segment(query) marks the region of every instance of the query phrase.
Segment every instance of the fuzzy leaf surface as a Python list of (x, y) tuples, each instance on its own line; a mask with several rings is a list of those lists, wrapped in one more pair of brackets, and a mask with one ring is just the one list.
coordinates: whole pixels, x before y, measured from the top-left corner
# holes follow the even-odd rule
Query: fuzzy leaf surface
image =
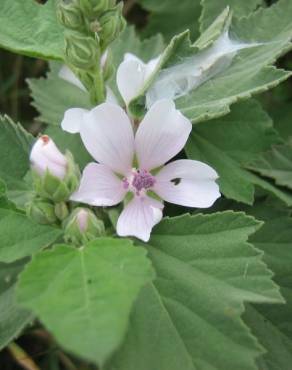
[(12, 210), (6, 209), (0, 209), (0, 261), (8, 263), (12, 262), (35, 253), (39, 250), (48, 246), (57, 240), (57, 239), (62, 234), (61, 229), (46, 225), (41, 225), (34, 222), (22, 214)]
[(63, 59), (64, 43), (63, 29), (59, 24), (56, 17), (55, 0), (49, 0), (43, 6), (34, 0), (1, 0), (0, 25), (0, 46), (15, 53), (45, 59)]
[(292, 196), (287, 192), (277, 187), (273, 184), (248, 171), (245, 166), (253, 160), (257, 159), (261, 153), (269, 149), (272, 144), (280, 143), (281, 140), (273, 128), (272, 121), (257, 102), (253, 100), (239, 103), (233, 106), (230, 114), (220, 118), (194, 125), (193, 130), (186, 147), (187, 156), (191, 159), (202, 161), (212, 166), (219, 173), (219, 183), (221, 192), (228, 198), (249, 204), (252, 204), (254, 197), (255, 186), (258, 186), (268, 191), (273, 193), (289, 205), (292, 205)]
[(56, 62), (52, 62), (50, 65), (50, 70), (47, 74), (46, 78), (33, 79), (29, 79), (28, 82), (33, 100), (32, 104), (37, 110), (40, 113), (39, 120), (50, 125), (54, 125), (59, 126), (63, 118), (65, 111), (70, 108), (76, 108), (74, 107), (89, 109), (91, 106), (88, 94), (76, 86), (64, 80), (58, 76), (58, 74), (63, 64)]
[(1, 311), (0, 320), (0, 350), (2, 349), (19, 335), (24, 327), (32, 320), (32, 314), (28, 311), (19, 307), (16, 302), (15, 297), (15, 283), (17, 276), (24, 266), (25, 262), (23, 260), (15, 263), (9, 264), (0, 263), (0, 313)]
[(284, 145), (279, 146), (275, 146), (269, 151), (263, 154), (258, 158), (250, 163), (248, 167), (256, 172), (260, 173), (262, 175), (273, 179), (277, 185), (283, 186), (287, 187), (292, 190), (292, 142)]
[(149, 20), (146, 27), (143, 31), (143, 34), (149, 36), (161, 33), (168, 40), (176, 34), (189, 29), (193, 39), (199, 35), (199, 22), (198, 22), (201, 10), (200, 2), (192, 0), (183, 0), (179, 3), (179, 7), (173, 0), (163, 0), (159, 1), (153, 0), (139, 0), (139, 2), (145, 10), (150, 12)]
[(209, 215), (183, 216), (164, 220), (155, 228), (147, 248), (157, 275), (156, 281), (142, 290), (131, 317), (129, 331), (125, 342), (108, 368), (116, 370), (147, 370), (151, 369), (168, 370), (201, 370), (228, 369), (255, 370), (254, 358), (262, 353), (262, 349), (243, 322), (240, 317), (244, 310), (243, 302), (277, 302), (281, 299), (278, 289), (271, 279), (271, 273), (262, 261), (262, 254), (247, 242), (248, 236), (255, 232), (260, 225), (254, 218), (248, 217), (243, 213), (226, 212)]
[(146, 256), (146, 250), (133, 246), (129, 240), (103, 238), (105, 239), (97, 239), (78, 249), (65, 245), (58, 245), (52, 250), (40, 253), (34, 257), (20, 277), (18, 288), (18, 300), (23, 306), (32, 310), (54, 335), (57, 341), (66, 349), (77, 355), (101, 365), (120, 344), (126, 332), (129, 315), (133, 304), (141, 288), (153, 279), (153, 270), (149, 261)]
[(270, 269), (275, 272), (274, 280), (279, 284), (281, 291), (286, 303), (279, 305), (254, 305), (248, 309), (244, 316), (245, 321), (251, 327), (253, 332), (267, 351), (258, 361), (259, 367), (264, 370), (289, 370), (291, 366), (292, 356), (292, 281), (291, 277), (292, 261), (292, 220), (290, 216), (290, 212), (282, 208), (280, 209), (271, 205), (263, 203), (256, 206), (248, 211), (266, 222), (264, 226), (252, 236), (251, 240), (255, 246), (264, 251), (264, 259)]
[(200, 28), (201, 32), (207, 29), (221, 12), (228, 6), (230, 7), (234, 15), (239, 18), (248, 15), (260, 6), (263, 5), (263, 0), (244, 0), (246, 1), (238, 0), (219, 0), (221, 1), (213, 0), (201, 0), (202, 8), (202, 13), (200, 19)]

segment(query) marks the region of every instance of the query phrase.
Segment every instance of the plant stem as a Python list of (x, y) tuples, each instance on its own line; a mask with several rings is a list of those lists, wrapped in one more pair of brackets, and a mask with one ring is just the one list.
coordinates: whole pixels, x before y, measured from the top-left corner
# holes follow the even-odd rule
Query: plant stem
[(35, 363), (29, 355), (19, 346), (14, 342), (13, 342), (8, 345), (8, 349), (10, 353), (16, 362), (25, 369), (28, 370), (40, 370), (40, 369)]

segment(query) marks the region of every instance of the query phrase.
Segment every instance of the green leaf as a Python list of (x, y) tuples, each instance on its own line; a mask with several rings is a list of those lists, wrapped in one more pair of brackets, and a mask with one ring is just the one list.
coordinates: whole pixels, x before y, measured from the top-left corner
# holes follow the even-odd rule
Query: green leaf
[(261, 5), (263, 5), (263, 0), (219, 0), (221, 1), (215, 0), (201, 0), (202, 9), (202, 13), (200, 19), (200, 27), (201, 33), (208, 28), (219, 14), (228, 6), (229, 6), (235, 16), (239, 18), (243, 16), (247, 16)]
[(21, 308), (16, 304), (15, 297), (15, 283), (17, 276), (24, 266), (25, 262), (23, 260), (12, 264), (8, 264), (0, 263), (0, 313), (1, 311), (0, 320), (0, 350), (2, 349), (19, 335), (23, 329), (33, 318), (30, 312)]
[[(133, 26), (129, 26), (125, 28), (125, 29), (115, 41), (110, 45), (110, 49), (112, 53), (113, 60), (113, 64), (116, 70), (124, 58), (124, 54), (128, 52), (136, 55), (145, 62), (147, 62), (151, 59), (157, 57), (161, 53), (164, 48), (164, 43), (163, 39), (160, 35), (156, 35), (151, 37), (147, 39), (141, 40), (137, 34)], [(112, 77), (115, 78), (115, 76)]]
[[(194, 123), (227, 114), (230, 110), (229, 106), (240, 100), (249, 98), (253, 95), (274, 87), (291, 76), (289, 72), (270, 66), (276, 59), (291, 47), (290, 41), (292, 36), (292, 21), (290, 15), (292, 11), (292, 2), (288, 0), (281, 0), (269, 9), (261, 9), (246, 18), (234, 19), (230, 31), (232, 38), (248, 43), (257, 42), (261, 44), (247, 49), (240, 50), (234, 58), (231, 65), (215, 75), (186, 95), (176, 99), (176, 106)], [(145, 105), (145, 94), (162, 69), (164, 70), (199, 54), (200, 50), (190, 43), (189, 34), (186, 32), (173, 38), (164, 53), (160, 63), (156, 70), (135, 99), (130, 103), (130, 109), (134, 116), (140, 114)]]
[(248, 165), (248, 169), (249, 168), (262, 175), (273, 179), (277, 185), (289, 187), (287, 188), (292, 189), (292, 143), (279, 146), (275, 146), (269, 151), (263, 154)]
[(243, 322), (240, 317), (244, 309), (243, 302), (278, 302), (281, 298), (268, 270), (263, 262), (261, 253), (246, 241), (248, 236), (257, 230), (260, 225), (254, 218), (248, 217), (243, 213), (225, 212), (209, 215), (183, 216), (164, 220), (155, 228), (147, 248), (157, 275), (154, 285), (150, 285), (141, 292), (130, 321), (130, 326), (126, 340), (109, 368), (116, 370), (147, 370), (151, 369), (168, 370), (219, 370), (236, 369), (247, 370), (256, 369), (254, 363), (255, 357), (262, 353), (262, 349)]
[(138, 1), (144, 9), (150, 12), (146, 28), (143, 30), (143, 34), (147, 36), (156, 35), (154, 34), (161, 33), (168, 40), (175, 35), (189, 28), (192, 38), (199, 36), (199, 24), (198, 22), (201, 9), (199, 1), (189, 0), (181, 0), (178, 9), (178, 4), (174, 3), (173, 0), (140, 0)]
[(22, 190), (25, 186), (23, 179), (29, 168), (29, 153), (34, 140), (33, 136), (25, 131), (20, 124), (15, 124), (9, 117), (0, 115), (0, 155), (1, 159), (0, 166), (0, 178), (4, 180), (9, 190)]
[(58, 74), (63, 64), (56, 62), (50, 63), (50, 70), (45, 78), (33, 79), (27, 79), (31, 92), (31, 96), (33, 99), (32, 105), (40, 112), (39, 120), (50, 125), (54, 125), (59, 126), (67, 109), (76, 107), (90, 109), (91, 106), (88, 94), (76, 86), (60, 78)]
[(22, 214), (8, 209), (0, 209), (0, 261), (5, 262), (11, 262), (33, 254), (39, 250), (48, 246), (54, 242), (61, 234), (61, 230), (51, 226), (37, 224), (32, 221)]
[(189, 158), (205, 162), (212, 166), (219, 174), (219, 183), (221, 192), (228, 198), (249, 204), (252, 204), (254, 198), (255, 184), (260, 186), (264, 180), (258, 181), (256, 176), (246, 170), (244, 165), (259, 157), (260, 153), (269, 149), (272, 144), (281, 142), (272, 125), (272, 121), (257, 102), (253, 100), (239, 103), (233, 106), (230, 114), (223, 117), (195, 125), (186, 147), (186, 152)]
[(79, 249), (63, 245), (56, 246), (53, 250), (43, 252), (35, 256), (20, 277), (18, 289), (18, 301), (24, 306), (31, 309), (51, 331), (62, 346), (75, 354), (97, 363), (101, 365), (120, 344), (126, 331), (131, 307), (141, 288), (153, 278), (153, 271), (144, 249), (135, 247), (128, 240), (104, 238), (96, 240)]
[(264, 251), (264, 260), (275, 273), (275, 281), (280, 285), (286, 304), (280, 305), (256, 305), (248, 309), (245, 315), (245, 320), (250, 326), (253, 332), (268, 351), (263, 357), (259, 359), (259, 367), (264, 370), (289, 370), (291, 365), (292, 357), (292, 281), (291, 277), (292, 263), (292, 220), (289, 212), (281, 207), (280, 211), (277, 207), (270, 205), (267, 203), (260, 203), (255, 207), (252, 208), (248, 211), (266, 222), (264, 226), (257, 232), (253, 235), (251, 239), (255, 246)]
[(7, 49), (15, 53), (35, 57), (47, 59), (63, 59), (64, 44), (63, 29), (59, 24), (56, 17), (55, 4), (55, 0), (50, 0), (44, 5), (39, 4), (34, 0), (1, 0), (0, 27), (0, 47)]
[[(252, 329), (253, 334), (257, 336), (258, 339), (265, 348), (267, 352), (265, 355), (257, 360), (258, 367), (262, 370), (289, 370), (292, 362), (292, 341), (276, 326), (257, 310), (257, 307), (248, 306), (244, 316), (245, 321)], [(281, 315), (281, 308), (279, 313)], [(279, 309), (278, 305), (276, 309)], [(290, 313), (292, 308), (290, 307)]]

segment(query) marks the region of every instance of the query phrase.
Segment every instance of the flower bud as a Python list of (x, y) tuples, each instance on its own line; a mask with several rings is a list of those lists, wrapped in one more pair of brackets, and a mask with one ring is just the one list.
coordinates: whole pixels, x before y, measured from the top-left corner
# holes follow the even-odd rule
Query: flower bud
[(90, 210), (85, 208), (76, 208), (71, 215), (65, 225), (65, 229), (64, 238), (66, 242), (71, 242), (77, 245), (84, 244), (91, 240), (105, 235), (105, 228), (103, 222), (96, 217), (94, 213)]
[(79, 184), (80, 174), (78, 166), (75, 163), (71, 153), (67, 152), (64, 156), (56, 146), (52, 139), (45, 135), (43, 135), (37, 140), (32, 149), (30, 159), (33, 172), (34, 186), (36, 193), (43, 198), (49, 199), (55, 202), (60, 202), (68, 200), (70, 196), (77, 188)]
[(124, 19), (122, 15), (122, 3), (114, 8), (107, 11), (102, 14), (99, 20), (101, 31), (100, 29), (99, 36), (101, 41), (102, 49), (105, 50), (108, 45), (115, 39), (124, 28), (126, 24)]
[(42, 135), (36, 142), (33, 147), (30, 155), (30, 159), (32, 167), (39, 175), (44, 175), (48, 171), (53, 175), (61, 179), (63, 179), (65, 176), (67, 168), (67, 162), (66, 158), (59, 150), (56, 146), (54, 142), (46, 135)]
[(60, 23), (67, 28), (74, 30), (78, 30), (83, 31), (85, 27), (85, 23), (84, 21), (82, 12), (80, 8), (77, 0), (59, 0), (57, 3), (57, 16)]
[(98, 42), (94, 38), (76, 33), (71, 32), (66, 34), (65, 41), (65, 54), (68, 64), (80, 69), (88, 70), (96, 66), (100, 53), (99, 46)]
[(35, 198), (27, 205), (26, 210), (28, 217), (29, 217), (35, 221), (40, 224), (53, 224), (57, 222), (57, 218), (55, 214), (54, 207), (54, 205), (50, 202), (46, 200), (44, 200), (40, 198)]
[(56, 204), (55, 205), (55, 213), (58, 219), (62, 221), (68, 217), (69, 213), (69, 211), (66, 203), (64, 202), (60, 202)]

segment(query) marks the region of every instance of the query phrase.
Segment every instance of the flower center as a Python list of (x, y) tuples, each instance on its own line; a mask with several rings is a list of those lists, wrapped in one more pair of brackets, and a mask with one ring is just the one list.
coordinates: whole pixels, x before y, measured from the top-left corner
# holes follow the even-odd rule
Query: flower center
[(139, 170), (133, 169), (131, 174), (128, 178), (124, 178), (123, 180), (124, 186), (126, 189), (131, 188), (129, 189), (136, 193), (136, 195), (140, 195), (140, 192), (143, 192), (149, 189), (154, 186), (155, 182), (155, 177), (150, 174), (147, 170)]

